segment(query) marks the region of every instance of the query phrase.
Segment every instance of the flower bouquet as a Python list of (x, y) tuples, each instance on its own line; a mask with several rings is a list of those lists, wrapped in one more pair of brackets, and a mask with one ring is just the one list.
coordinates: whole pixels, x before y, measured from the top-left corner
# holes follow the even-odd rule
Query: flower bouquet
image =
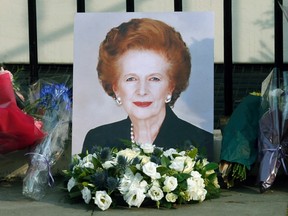
[(17, 93), (14, 88), (13, 83), (14, 79), (12, 74), (8, 71), (1, 68), (0, 73), (0, 132), (0, 154), (3, 154), (17, 150), (19, 150), (33, 146), (38, 143), (44, 138), (45, 134), (42, 129), (42, 123), (34, 118), (19, 107), (16, 100)]
[[(261, 94), (262, 94), (262, 100), (261, 105), (262, 115), (259, 123), (260, 129), (258, 144), (259, 148), (259, 157), (260, 163), (259, 172), (260, 192), (264, 192), (270, 188), (275, 180), (279, 169), (282, 165), (286, 174), (288, 174), (287, 170), (288, 152), (288, 81), (288, 71), (283, 71), (283, 77), (280, 76), (280, 71), (275, 67), (263, 82)], [(283, 79), (283, 83), (279, 82)]]
[(135, 206), (139, 207), (145, 205), (145, 206), (154, 205), (158, 208), (163, 207), (172, 208), (177, 204), (195, 202), (201, 202), (207, 198), (216, 197), (219, 193), (220, 189), (215, 171), (218, 166), (216, 163), (210, 163), (204, 158), (200, 158), (197, 153), (197, 147), (187, 151), (179, 151), (175, 149), (164, 150), (151, 144), (143, 144), (139, 145), (126, 141), (129, 147), (123, 150), (104, 148), (99, 148), (94, 152), (83, 154), (73, 155), (71, 170), (65, 170), (64, 173), (68, 180), (67, 189), (71, 198), (82, 198), (86, 204), (96, 204), (101, 210), (105, 210), (112, 206), (122, 205)]
[(54, 182), (51, 172), (51, 168), (63, 153), (65, 146), (65, 142), (69, 136), (69, 124), (71, 120), (72, 105), (71, 98), (71, 89), (67, 86), (68, 82), (58, 82), (54, 80), (49, 80), (39, 79), (30, 89), (30, 96), (31, 106), (26, 108), (38, 118), (42, 120), (44, 126), (44, 130), (47, 134), (43, 141), (37, 146), (33, 152), (27, 154), (31, 156), (31, 162), (23, 182), (23, 193), (24, 195), (33, 199), (38, 200), (45, 196), (46, 189), (48, 185), (51, 186)]
[(261, 97), (259, 93), (253, 92), (246, 96), (236, 108), (232, 114), (227, 124), (223, 130), (223, 136), (221, 148), (220, 160), (219, 167), (219, 171), (222, 175), (224, 182), (228, 188), (233, 187), (237, 183), (246, 180), (248, 172), (254, 164), (257, 158), (258, 154), (257, 144), (259, 131), (259, 122), (260, 116), (259, 109), (261, 101)]

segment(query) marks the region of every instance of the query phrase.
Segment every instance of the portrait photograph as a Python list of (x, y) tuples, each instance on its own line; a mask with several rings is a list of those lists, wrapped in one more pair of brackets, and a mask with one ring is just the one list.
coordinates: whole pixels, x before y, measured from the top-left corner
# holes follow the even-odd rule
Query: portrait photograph
[(72, 155), (87, 151), (91, 152), (97, 147), (114, 147), (124, 148), (123, 139), (134, 143), (152, 143), (159, 147), (184, 149), (194, 146), (211, 158), (213, 154), (214, 79), (214, 14), (210, 12), (202, 12), (120, 13), (76, 13), (74, 26), (73, 96)]

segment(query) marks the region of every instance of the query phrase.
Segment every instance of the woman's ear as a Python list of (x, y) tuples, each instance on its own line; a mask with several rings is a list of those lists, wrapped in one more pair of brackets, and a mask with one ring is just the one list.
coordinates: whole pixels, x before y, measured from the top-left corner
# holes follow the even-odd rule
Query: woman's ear
[(112, 85), (112, 89), (115, 95), (116, 96), (117, 96), (118, 88), (116, 84), (115, 83)]
[(169, 94), (171, 94), (172, 95), (174, 91), (175, 87), (175, 84), (170, 84), (169, 90)]

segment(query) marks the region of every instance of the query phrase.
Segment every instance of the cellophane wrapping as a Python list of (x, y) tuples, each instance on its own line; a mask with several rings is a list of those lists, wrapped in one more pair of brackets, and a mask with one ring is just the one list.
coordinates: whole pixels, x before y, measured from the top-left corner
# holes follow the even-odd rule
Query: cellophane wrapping
[(39, 80), (30, 88), (30, 99), (36, 105), (32, 107), (37, 115), (41, 116), (46, 134), (47, 134), (43, 141), (36, 147), (34, 151), (27, 154), (31, 156), (31, 161), (25, 177), (23, 181), (23, 194), (26, 196), (36, 200), (40, 200), (46, 195), (47, 187), (52, 186), (54, 181), (51, 170), (52, 167), (57, 161), (62, 154), (65, 148), (65, 144), (68, 138), (69, 138), (71, 117), (72, 112), (71, 89), (65, 81), (64, 83), (48, 80)]

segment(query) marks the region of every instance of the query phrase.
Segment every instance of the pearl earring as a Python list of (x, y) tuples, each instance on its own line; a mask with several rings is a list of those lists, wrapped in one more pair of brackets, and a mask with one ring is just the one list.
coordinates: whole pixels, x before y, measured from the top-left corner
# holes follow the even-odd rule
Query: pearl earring
[(172, 97), (172, 95), (168, 95), (165, 100), (165, 103), (169, 103), (171, 101)]
[(122, 102), (120, 97), (116, 97), (115, 100), (118, 106), (119, 104), (119, 106), (122, 105)]

